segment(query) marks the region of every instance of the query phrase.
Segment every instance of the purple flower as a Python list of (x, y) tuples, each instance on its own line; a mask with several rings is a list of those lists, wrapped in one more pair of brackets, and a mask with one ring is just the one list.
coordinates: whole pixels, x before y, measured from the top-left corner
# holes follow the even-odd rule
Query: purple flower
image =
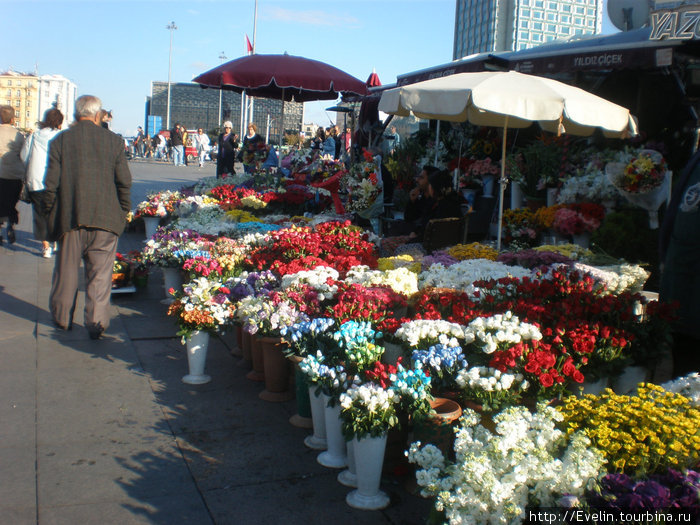
[(663, 509), (668, 507), (671, 502), (671, 494), (669, 489), (658, 482), (653, 480), (639, 482), (635, 487), (633, 492), (641, 497), (644, 503), (644, 507), (648, 509)]
[(216, 294), (212, 299), (214, 303), (219, 304), (223, 304), (226, 302), (227, 298), (225, 294)]

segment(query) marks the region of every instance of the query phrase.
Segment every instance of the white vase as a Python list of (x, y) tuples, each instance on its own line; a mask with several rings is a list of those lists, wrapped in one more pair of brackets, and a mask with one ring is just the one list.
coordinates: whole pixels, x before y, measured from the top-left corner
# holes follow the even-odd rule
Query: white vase
[(197, 330), (193, 332), (187, 339), (186, 344), (189, 370), (189, 374), (185, 375), (182, 379), (184, 383), (196, 385), (208, 383), (212, 378), (204, 373), (207, 352), (210, 336), (209, 332)]
[(512, 182), (511, 185), (511, 206), (510, 204), (511, 209), (515, 209), (523, 207), (523, 194), (519, 182)]
[(602, 377), (596, 381), (584, 381), (580, 386), (580, 391), (581, 395), (589, 394), (598, 395), (602, 393), (608, 385), (609, 378), (606, 376)]
[(629, 366), (618, 376), (613, 378), (611, 382), (611, 387), (617, 395), (623, 395), (628, 394), (636, 390), (638, 384), (646, 381), (647, 377), (647, 370), (645, 367), (637, 366)]
[(363, 510), (375, 510), (382, 509), (388, 506), (390, 500), (386, 493), (379, 489), (387, 436), (386, 434), (379, 437), (365, 437), (361, 439), (353, 438), (352, 445), (354, 449), (357, 480), (357, 489), (349, 493), (346, 498), (346, 503), (352, 507)]
[(174, 302), (174, 298), (170, 295), (169, 291), (171, 288), (178, 291), (182, 288), (182, 277), (178, 268), (165, 268), (163, 268), (164, 290), (166, 297), (167, 298), (161, 301), (162, 304), (171, 304)]
[(317, 388), (316, 385), (309, 385), (309, 396), (313, 427), (313, 434), (304, 438), (304, 444), (309, 448), (315, 450), (326, 450), (327, 446), (325, 420), (325, 414), (323, 402), (323, 395), (316, 395), (315, 392)]
[(590, 232), (583, 232), (580, 234), (576, 234), (572, 235), (573, 240), (574, 244), (586, 249), (590, 248), (590, 242), (591, 236)]
[(547, 188), (546, 198), (546, 202), (548, 207), (556, 205), (559, 192), (559, 188)]
[(496, 177), (495, 175), (480, 175), (483, 183), (483, 197), (488, 198), (492, 198), (494, 195), (494, 189)]
[(337, 479), (344, 486), (355, 488), (357, 487), (357, 478), (356, 474), (353, 441), (346, 442), (347, 456), (347, 469), (338, 474)]
[(151, 239), (155, 234), (159, 225), (160, 219), (159, 217), (144, 217), (145, 233), (146, 239)]
[(340, 416), (341, 408), (338, 402), (333, 408), (328, 406), (329, 397), (323, 394), (326, 430), (327, 450), (321, 453), (317, 458), (318, 463), (329, 468), (342, 468), (347, 466), (346, 442), (342, 432), (342, 422)]

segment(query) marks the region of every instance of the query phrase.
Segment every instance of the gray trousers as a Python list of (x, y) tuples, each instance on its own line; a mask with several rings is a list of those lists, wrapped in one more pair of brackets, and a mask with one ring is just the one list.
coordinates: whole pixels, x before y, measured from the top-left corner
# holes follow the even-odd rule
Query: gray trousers
[(84, 320), (87, 330), (106, 329), (109, 325), (111, 315), (110, 304), (113, 265), (115, 258), (118, 236), (108, 231), (96, 229), (78, 229), (66, 233), (60, 240), (54, 268), (50, 298), (50, 310), (55, 322), (64, 327), (71, 327), (76, 306), (78, 289), (80, 261), (83, 260), (85, 272), (86, 290)]

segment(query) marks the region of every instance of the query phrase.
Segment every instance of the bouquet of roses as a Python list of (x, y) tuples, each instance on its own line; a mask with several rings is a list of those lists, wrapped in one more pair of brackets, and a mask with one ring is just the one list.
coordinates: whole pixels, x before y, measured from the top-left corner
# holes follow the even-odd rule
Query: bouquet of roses
[(577, 235), (584, 232), (593, 232), (599, 228), (605, 215), (605, 210), (603, 206), (593, 203), (580, 203), (576, 204), (567, 205), (556, 210), (553, 222), (553, 228), (559, 233), (565, 235)]
[(382, 200), (383, 190), (383, 185), (379, 170), (375, 161), (371, 153), (363, 151), (363, 161), (356, 163), (350, 171), (343, 179), (348, 192), (348, 202), (345, 208), (349, 211), (362, 212), (365, 218), (377, 216), (381, 213), (383, 204)]
[(418, 349), (413, 351), (411, 358), (414, 367), (423, 371), (430, 377), (433, 390), (440, 392), (445, 391), (452, 391), (458, 389), (456, 380), (459, 373), (467, 368), (468, 364), (463, 351), (460, 345), (452, 346), (439, 343), (431, 346), (426, 350)]
[(335, 406), (341, 394), (347, 390), (351, 379), (345, 369), (344, 365), (340, 363), (339, 355), (330, 354), (325, 356), (320, 350), (314, 354), (310, 354), (303, 358), (299, 365), (300, 370), (305, 376), (309, 383), (317, 385), (324, 394), (330, 397), (329, 406)]
[(341, 408), (342, 430), (346, 439), (372, 437), (378, 437), (386, 434), (389, 429), (399, 424), (396, 410), (396, 406), (400, 399), (396, 391), (390, 388), (386, 389), (372, 382), (361, 384), (352, 384), (339, 398)]
[(625, 152), (620, 153), (616, 162), (611, 162), (606, 165), (606, 173), (609, 180), (626, 199), (635, 205), (647, 210), (649, 214), (649, 224), (651, 229), (658, 229), (658, 209), (667, 198), (671, 179), (666, 163), (662, 155), (658, 151), (644, 149), (635, 153)]
[(175, 319), (180, 329), (178, 333), (184, 340), (196, 330), (214, 332), (224, 329), (231, 321), (234, 310), (234, 306), (229, 297), (230, 290), (219, 281), (206, 279), (202, 277), (194, 280), (184, 285), (182, 291), (174, 292), (175, 300), (170, 306), (167, 313)]

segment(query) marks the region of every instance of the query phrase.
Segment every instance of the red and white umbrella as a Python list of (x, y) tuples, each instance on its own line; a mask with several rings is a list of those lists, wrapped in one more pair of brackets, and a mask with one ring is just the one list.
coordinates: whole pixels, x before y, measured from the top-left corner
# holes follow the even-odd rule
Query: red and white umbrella
[(367, 87), (378, 87), (382, 85), (382, 84), (377, 74), (375, 69), (373, 67), (373, 70), (366, 82)]

